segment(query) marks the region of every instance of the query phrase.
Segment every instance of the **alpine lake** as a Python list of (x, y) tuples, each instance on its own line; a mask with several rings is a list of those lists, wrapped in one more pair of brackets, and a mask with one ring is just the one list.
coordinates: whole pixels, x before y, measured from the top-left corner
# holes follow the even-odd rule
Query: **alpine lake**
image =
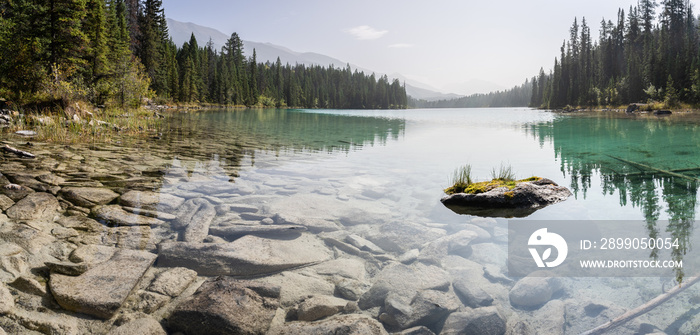
[[(524, 220), (638, 220), (638, 230), (649, 237), (666, 234), (681, 240), (683, 249), (673, 256), (679, 259), (698, 259), (695, 228), (700, 171), (700, 114), (678, 112), (666, 117), (618, 112), (559, 113), (522, 108), (494, 109), (320, 110), (243, 109), (172, 113), (158, 138), (126, 138), (109, 144), (59, 145), (33, 142), (12, 133), (1, 134), (4, 143), (37, 155), (33, 160), (6, 153), (0, 154), (0, 206), (0, 326), (7, 334), (126, 334), (137, 329), (139, 333), (167, 334), (294, 334), (327, 333), (343, 328), (349, 334), (579, 334), (603, 324), (667, 292), (695, 274), (690, 270), (669, 269), (664, 276), (642, 277), (509, 276), (508, 265), (509, 226)], [(510, 165), (518, 178), (544, 177), (570, 189), (574, 196), (521, 218), (482, 217), (455, 213), (439, 202), (455, 168), (470, 163), (475, 181), (491, 180), (491, 169)], [(692, 287), (610, 332), (614, 334), (697, 334), (700, 328), (700, 285)], [(655, 168), (649, 171), (629, 161)]]

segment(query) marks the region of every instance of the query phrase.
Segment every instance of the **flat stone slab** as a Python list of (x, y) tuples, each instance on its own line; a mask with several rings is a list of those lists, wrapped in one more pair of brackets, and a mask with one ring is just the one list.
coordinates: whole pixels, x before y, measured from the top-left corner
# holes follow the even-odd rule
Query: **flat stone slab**
[(294, 240), (272, 240), (249, 235), (238, 239), (230, 243), (204, 243), (168, 242), (160, 245), (158, 260), (158, 266), (175, 267), (185, 267), (197, 271), (198, 275), (211, 276), (224, 275), (246, 277), (270, 274), (293, 268), (314, 264), (330, 259), (332, 254), (322, 241), (312, 235), (304, 234)]
[(121, 205), (147, 210), (171, 212), (176, 209), (184, 203), (184, 199), (170, 194), (145, 191), (137, 191), (133, 190), (121, 195), (120, 200), (119, 199)]
[(392, 295), (406, 299), (410, 302), (417, 292), (424, 290), (431, 289), (443, 291), (447, 291), (451, 283), (449, 274), (440, 268), (432, 265), (426, 265), (419, 263), (409, 266), (400, 263), (396, 263), (387, 266), (376, 276), (375, 281), (369, 291), (365, 292), (359, 301), (359, 308), (366, 309), (381, 305), (385, 303), (387, 296)]
[(98, 219), (106, 221), (107, 223), (119, 226), (158, 226), (164, 224), (162, 220), (145, 216), (130, 213), (124, 210), (118, 205), (110, 205), (108, 206), (104, 206), (93, 209), (92, 214)]
[(4, 211), (13, 206), (15, 203), (12, 199), (3, 194), (0, 194), (0, 210)]
[(119, 194), (107, 188), (85, 187), (64, 187), (61, 191), (62, 196), (67, 200), (78, 206), (85, 207), (93, 207), (97, 205), (104, 205), (119, 197)]
[(269, 334), (280, 335), (296, 335), (319, 334), (340, 334), (357, 335), (361, 334), (366, 335), (386, 335), (388, 334), (380, 322), (368, 316), (360, 314), (350, 314), (348, 315), (340, 315), (314, 322), (301, 322), (299, 321), (286, 323), (281, 327), (270, 332)]
[(209, 234), (231, 239), (236, 239), (248, 235), (253, 235), (265, 237), (272, 237), (277, 236), (281, 237), (288, 236), (296, 236), (307, 230), (307, 227), (296, 225), (232, 225), (234, 226), (218, 227), (209, 227)]
[(119, 250), (107, 261), (98, 265), (79, 276), (74, 277), (55, 273), (50, 274), (49, 286), (54, 297), (61, 307), (68, 310), (87, 314), (106, 319), (112, 317), (122, 305), (132, 290), (155, 260), (157, 256), (149, 252), (130, 250)]
[(278, 296), (269, 293), (279, 292), (279, 288), (250, 283), (254, 287), (249, 287), (245, 281), (238, 281), (228, 277), (210, 278), (200, 286), (193, 296), (179, 304), (168, 319), (170, 329), (183, 332), (190, 335), (208, 334), (265, 334), (269, 327), (276, 313), (278, 306)]
[(142, 215), (168, 221), (177, 219), (175, 215), (164, 212), (157, 211), (138, 208), (132, 207), (127, 207), (125, 206), (121, 208), (133, 214)]
[(73, 215), (71, 216), (63, 216), (59, 218), (56, 222), (65, 228), (70, 228), (81, 231), (94, 232), (99, 232), (105, 230), (105, 226), (93, 219), (80, 215)]
[(349, 302), (349, 301), (339, 298), (331, 296), (315, 296), (307, 299), (298, 306), (297, 316), (300, 321), (313, 321), (337, 314), (345, 309)]
[(19, 220), (30, 220), (51, 218), (57, 214), (60, 207), (58, 200), (52, 194), (41, 192), (36, 192), (28, 195), (16, 203), (6, 211), (7, 216), (12, 219)]
[(158, 321), (149, 317), (147, 317), (128, 322), (113, 329), (107, 335), (131, 335), (135, 334), (146, 335), (165, 335), (167, 334)]
[(177, 217), (174, 222), (174, 228), (184, 228), (184, 232), (182, 234), (182, 239), (187, 242), (203, 242), (206, 237), (207, 237), (211, 223), (216, 215), (216, 209), (209, 201), (202, 199), (189, 199), (175, 214)]
[(197, 277), (197, 273), (195, 271), (185, 268), (172, 268), (158, 275), (148, 288), (150, 291), (173, 297), (180, 295)]

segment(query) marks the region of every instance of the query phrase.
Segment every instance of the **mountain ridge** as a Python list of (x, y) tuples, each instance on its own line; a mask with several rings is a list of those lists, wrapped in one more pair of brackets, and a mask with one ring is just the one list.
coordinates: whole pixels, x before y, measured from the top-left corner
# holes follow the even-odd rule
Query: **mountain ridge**
[[(244, 55), (252, 55), (252, 50), (255, 49), (257, 61), (274, 63), (279, 56), (282, 63), (310, 65), (333, 66), (340, 69), (349, 65), (354, 70), (367, 73), (374, 73), (378, 76), (384, 75), (383, 73), (363, 68), (320, 53), (310, 52), (297, 52), (286, 47), (264, 42), (258, 42), (243, 40)], [(210, 40), (215, 49), (219, 51), (230, 37), (216, 29), (189, 22), (183, 22), (167, 18), (167, 23), (170, 36), (175, 44), (179, 46), (189, 41), (193, 33), (200, 45), (206, 45)], [(429, 101), (451, 99), (462, 97), (462, 95), (451, 93), (446, 94), (426, 87), (430, 85), (411, 80), (399, 74), (386, 75), (392, 79), (399, 79), (406, 87), (407, 94), (416, 99), (423, 99)]]

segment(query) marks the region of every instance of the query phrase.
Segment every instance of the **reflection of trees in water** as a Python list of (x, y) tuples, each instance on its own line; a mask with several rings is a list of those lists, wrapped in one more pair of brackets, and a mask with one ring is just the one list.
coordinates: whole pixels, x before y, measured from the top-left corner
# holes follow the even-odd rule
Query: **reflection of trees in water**
[(202, 112), (178, 115), (169, 126), (170, 139), (178, 140), (185, 139), (231, 144), (250, 150), (263, 150), (275, 152), (295, 151), (322, 152), (346, 152), (367, 145), (385, 145), (389, 139), (397, 139), (405, 130), (405, 120), (365, 116), (357, 116), (322, 113), (310, 113), (292, 110), (260, 109), (246, 109), (240, 110)]
[[(309, 113), (293, 110), (261, 109), (233, 109), (174, 114), (160, 129), (162, 139), (150, 139), (138, 145), (154, 152), (160, 152), (166, 157), (178, 157), (186, 161), (191, 160), (205, 162), (217, 161), (231, 181), (238, 177), (238, 171), (243, 164), (256, 165), (256, 157), (260, 152), (277, 155), (290, 152), (319, 153), (347, 152), (360, 149), (365, 146), (384, 145), (391, 140), (396, 140), (403, 135), (405, 128), (405, 120), (366, 116), (356, 116), (325, 113)], [(195, 173), (189, 169), (188, 174)]]
[[(697, 204), (698, 183), (693, 181), (642, 168), (616, 160), (612, 157), (620, 157), (630, 161), (642, 163), (659, 169), (676, 171), (690, 177), (697, 177), (700, 172), (700, 156), (691, 154), (700, 146), (700, 138), (697, 125), (692, 123), (677, 123), (655, 119), (640, 120), (615, 117), (608, 118), (604, 117), (591, 118), (583, 117), (560, 117), (551, 122), (533, 125), (527, 130), (542, 141), (549, 141), (553, 144), (556, 157), (561, 161), (561, 171), (571, 179), (571, 189), (575, 196), (585, 197), (595, 175), (600, 175), (603, 193), (607, 195), (619, 194), (621, 207), (629, 204), (641, 209), (646, 221), (649, 238), (660, 237), (660, 232), (657, 223), (665, 206), (669, 222), (666, 228), (672, 239), (678, 238), (680, 248), (672, 250), (673, 260), (681, 260), (690, 247), (689, 237), (692, 232)], [(682, 269), (676, 269), (676, 276), (679, 281), (684, 275)], [(649, 256), (656, 260), (660, 250), (653, 250)]]

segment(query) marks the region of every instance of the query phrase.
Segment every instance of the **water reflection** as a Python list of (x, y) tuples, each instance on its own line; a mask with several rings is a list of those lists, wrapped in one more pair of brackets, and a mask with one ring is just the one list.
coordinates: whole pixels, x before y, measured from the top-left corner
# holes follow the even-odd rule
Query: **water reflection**
[[(662, 216), (668, 216), (669, 223), (665, 229), (674, 239), (678, 238), (681, 247), (673, 250), (672, 258), (679, 261), (691, 248), (690, 242), (697, 205), (698, 179), (700, 172), (700, 155), (692, 155), (700, 146), (700, 126), (695, 122), (680, 122), (668, 119), (622, 117), (614, 115), (592, 118), (585, 116), (561, 116), (550, 122), (533, 124), (526, 130), (542, 142), (548, 141), (552, 144), (562, 172), (570, 177), (572, 191), (576, 197), (586, 197), (595, 176), (599, 176), (603, 191), (607, 195), (619, 194), (620, 205), (625, 206), (629, 203), (641, 210), (645, 218), (647, 231), (650, 237), (656, 238), (662, 228), (657, 223)], [(683, 269), (675, 269), (678, 281), (684, 276)], [(660, 250), (652, 250), (650, 257), (656, 259)]]
[(254, 155), (254, 150), (262, 150), (280, 153), (293, 151), (314, 152), (348, 152), (365, 146), (384, 145), (390, 140), (397, 140), (404, 133), (405, 123), (404, 119), (303, 112), (295, 110), (261, 109), (246, 109), (242, 110), (225, 110), (195, 113), (180, 114), (167, 126), (162, 135), (172, 144), (207, 143), (214, 145), (212, 154), (218, 154), (224, 156), (228, 153)]

